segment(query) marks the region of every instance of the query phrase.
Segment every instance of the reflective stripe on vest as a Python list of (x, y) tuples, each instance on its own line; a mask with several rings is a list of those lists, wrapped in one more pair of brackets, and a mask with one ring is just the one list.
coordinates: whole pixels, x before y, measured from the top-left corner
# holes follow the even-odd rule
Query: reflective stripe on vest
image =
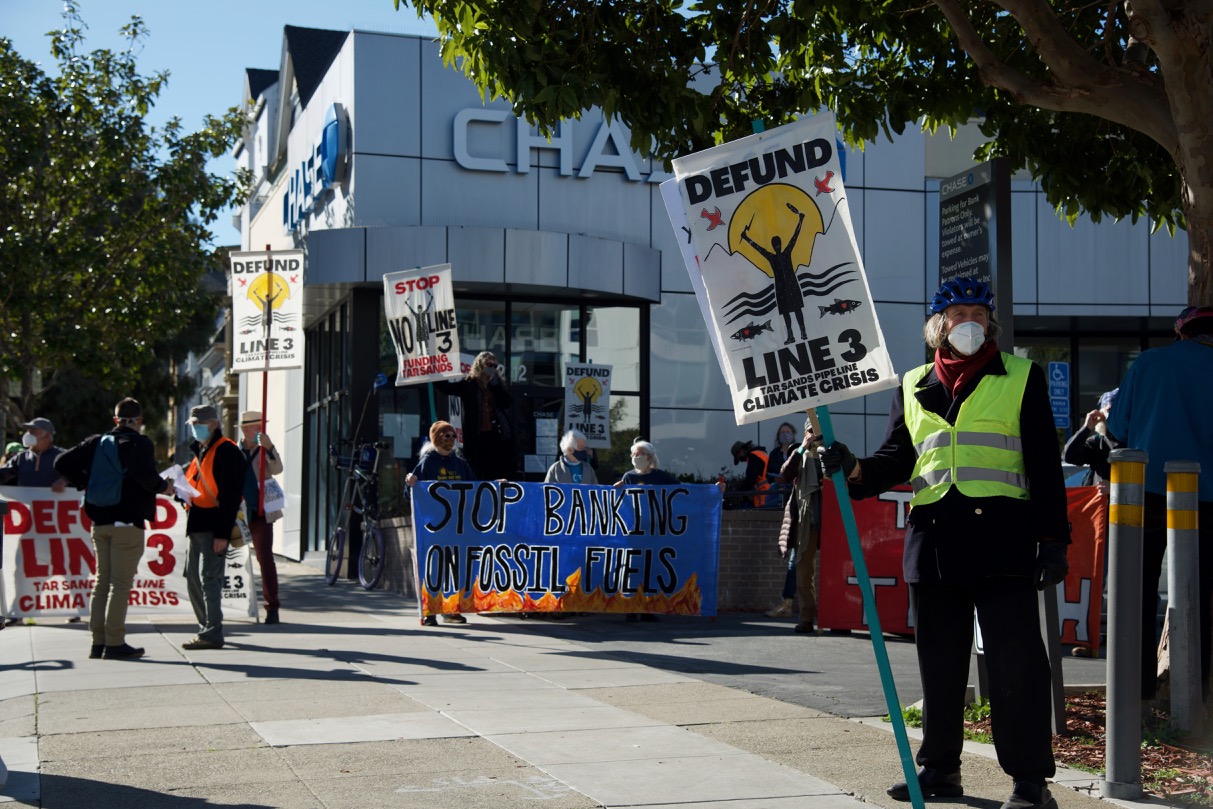
[(201, 467), (196, 456), (186, 471), (186, 477), (192, 486), (199, 491), (199, 495), (194, 497), (190, 505), (202, 508), (218, 508), (218, 486), (214, 477), (213, 468), (214, 457), (219, 446), (226, 442), (235, 445), (233, 441), (225, 436), (221, 436), (204, 454)]
[(938, 501), (952, 487), (971, 497), (1007, 496), (1017, 499), (1028, 499), (1029, 494), (1020, 433), (1020, 410), (1031, 361), (1003, 353), (1002, 359), (1007, 375), (989, 374), (983, 377), (975, 389), (961, 405), (955, 426), (942, 417), (923, 408), (915, 395), (919, 381), (934, 367), (930, 364), (909, 371), (902, 380), (906, 424), (917, 455), (911, 481), (914, 492), (910, 507)]
[[(769, 457), (766, 453), (759, 450), (752, 450), (750, 454), (759, 458), (763, 464), (763, 469), (755, 485), (755, 491), (766, 492), (770, 487), (767, 477), (769, 469)], [(762, 507), (766, 505), (766, 494), (753, 496), (752, 500), (755, 507)]]

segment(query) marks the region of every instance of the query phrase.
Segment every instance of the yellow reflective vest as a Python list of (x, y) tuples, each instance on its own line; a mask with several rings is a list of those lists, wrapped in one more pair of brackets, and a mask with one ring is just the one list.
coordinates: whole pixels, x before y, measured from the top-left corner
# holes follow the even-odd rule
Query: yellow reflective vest
[(1020, 432), (1020, 411), (1031, 364), (1029, 360), (1001, 353), (1006, 375), (986, 374), (961, 405), (955, 425), (949, 424), (945, 418), (924, 408), (915, 395), (918, 384), (934, 367), (930, 363), (906, 373), (903, 382), (904, 416), (917, 456), (911, 479), (913, 491), (910, 507), (936, 502), (953, 486), (968, 497), (1002, 496), (1025, 500), (1030, 499)]

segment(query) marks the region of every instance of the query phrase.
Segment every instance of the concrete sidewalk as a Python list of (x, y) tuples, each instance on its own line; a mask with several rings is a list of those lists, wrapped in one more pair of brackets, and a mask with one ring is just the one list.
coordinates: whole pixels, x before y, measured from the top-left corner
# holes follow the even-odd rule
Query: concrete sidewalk
[[(414, 603), (383, 592), (365, 592), (344, 583), (328, 589), (319, 573), (304, 565), (281, 563), (284, 624), (268, 627), (245, 620), (228, 621), (226, 649), (191, 652), (180, 650), (195, 628), (187, 617), (132, 619), (131, 644), (146, 647), (148, 657), (137, 661), (88, 660), (89, 638), (85, 625), (53, 619), (0, 631), (0, 753), (11, 772), (0, 802), (64, 809), (236, 807), (495, 807), (750, 807), (906, 807), (883, 793), (902, 773), (890, 726), (855, 719), (885, 712), (881, 704), (863, 714), (878, 683), (868, 637), (792, 636), (789, 624), (744, 615), (627, 625), (617, 616), (596, 616), (560, 622), (469, 615), (468, 624), (420, 628)], [(972, 745), (964, 766), (966, 797), (946, 804), (997, 809), (1011, 786), (983, 745)], [(1091, 775), (1061, 770), (1053, 791), (1061, 807), (1094, 806)], [(911, 644), (889, 646), (903, 704), (918, 699), (908, 687)], [(1081, 661), (1090, 677), (1103, 661)]]

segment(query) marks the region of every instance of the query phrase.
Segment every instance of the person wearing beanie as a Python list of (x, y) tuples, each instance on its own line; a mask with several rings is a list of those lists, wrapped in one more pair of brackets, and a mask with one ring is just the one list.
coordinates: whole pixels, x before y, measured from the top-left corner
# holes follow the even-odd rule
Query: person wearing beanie
[[(412, 488), (420, 481), (472, 481), (478, 479), (469, 463), (454, 453), (456, 434), (452, 425), (445, 421), (435, 421), (429, 429), (429, 440), (422, 448), (419, 461), (414, 470), (406, 476), (405, 483)], [(466, 619), (458, 613), (443, 614), (444, 623), (466, 624)], [(431, 626), (438, 625), (435, 615), (423, 617), (422, 625)]]
[(1145, 470), (1142, 560), (1141, 698), (1146, 701), (1157, 697), (1157, 622), (1158, 586), (1167, 539), (1167, 486), (1165, 466), (1168, 461), (1194, 461), (1199, 462), (1197, 520), (1199, 538), (1198, 609), (1200, 617), (1200, 673), (1205, 706), (1210, 707), (1211, 639), (1213, 632), (1213, 551), (1213, 511), (1213, 419), (1209, 418), (1209, 404), (1213, 399), (1213, 307), (1185, 307), (1174, 322), (1175, 340), (1169, 345), (1141, 352), (1125, 374), (1107, 419), (1108, 436), (1126, 446), (1146, 451), (1149, 460)]

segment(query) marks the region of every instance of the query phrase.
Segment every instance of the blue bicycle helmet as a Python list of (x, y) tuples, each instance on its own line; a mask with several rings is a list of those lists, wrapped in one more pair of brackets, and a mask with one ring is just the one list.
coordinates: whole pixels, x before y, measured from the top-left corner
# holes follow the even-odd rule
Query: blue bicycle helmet
[(992, 313), (995, 309), (993, 292), (986, 283), (975, 278), (965, 277), (960, 277), (944, 282), (936, 293), (929, 307), (930, 314), (934, 315), (942, 312), (951, 305), (960, 304), (978, 304), (986, 306)]

